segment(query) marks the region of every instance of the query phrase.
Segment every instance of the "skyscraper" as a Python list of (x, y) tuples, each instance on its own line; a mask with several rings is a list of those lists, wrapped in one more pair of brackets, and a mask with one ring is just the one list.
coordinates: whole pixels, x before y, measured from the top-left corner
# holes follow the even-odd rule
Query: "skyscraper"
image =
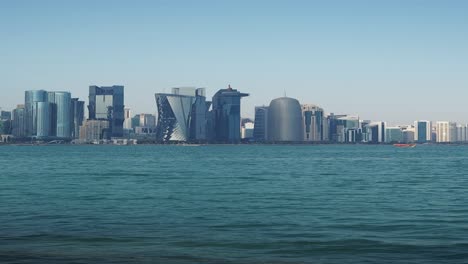
[(269, 106), (268, 117), (268, 140), (274, 142), (296, 142), (303, 141), (303, 133), (302, 114), (301, 107), (298, 100), (286, 97), (283, 97), (272, 100)]
[(241, 112), (241, 98), (250, 95), (248, 94), (239, 92), (238, 90), (234, 89), (229, 85), (227, 89), (221, 89), (213, 96), (212, 103), (212, 117), (214, 141), (225, 143), (236, 143), (240, 142), (240, 124), (241, 120), (240, 116)]
[(268, 138), (267, 126), (268, 118), (268, 106), (258, 106), (260, 107), (255, 107), (255, 115), (254, 126), (253, 137), (255, 141), (260, 142), (266, 141)]
[(40, 139), (52, 137), (54, 134), (52, 122), (53, 122), (53, 114), (54, 107), (52, 103), (46, 102), (36, 102), (35, 110), (36, 112), (35, 117), (36, 115), (36, 132), (34, 136)]
[(17, 137), (18, 138), (23, 138), (27, 136), (26, 131), (26, 115), (25, 106), (23, 105), (18, 105), (13, 111), (13, 123), (12, 132), (13, 136)]
[(464, 124), (458, 124), (457, 127), (457, 141), (460, 142), (467, 142), (468, 140), (468, 125)]
[(383, 122), (379, 121), (377, 122), (373, 122), (367, 125), (367, 137), (364, 141), (371, 143), (381, 143), (385, 142), (386, 138), (386, 122)]
[(37, 102), (47, 102), (47, 92), (44, 90), (32, 90), (25, 92), (25, 105), (26, 123), (25, 128), (26, 136), (35, 136), (37, 133)]
[(54, 126), (56, 126), (55, 136), (59, 138), (71, 138), (72, 132), (72, 116), (71, 112), (72, 108), (71, 93), (67, 92), (49, 92), (49, 94), (54, 94), (54, 101), (48, 101), (55, 104), (56, 117), (56, 121)]
[(322, 141), (324, 140), (323, 136), (324, 110), (316, 105), (309, 104), (301, 105), (302, 111), (302, 116), (303, 120), (302, 121), (304, 128), (304, 141)]
[(75, 139), (79, 138), (79, 131), (80, 127), (83, 123), (84, 119), (84, 101), (79, 101), (79, 99), (77, 98), (72, 98), (71, 109), (71, 137)]
[(132, 128), (132, 122), (131, 109), (129, 108), (124, 108), (124, 123), (123, 128), (127, 130), (131, 130)]
[(415, 131), (414, 138), (415, 142), (422, 143), (429, 142), (431, 141), (432, 131), (432, 125), (430, 121), (423, 120), (419, 120), (414, 122)]
[(440, 121), (436, 122), (436, 142), (443, 143), (456, 142), (458, 141), (457, 134), (457, 124), (453, 122), (443, 121)]
[(89, 86), (89, 103), (88, 107), (90, 120), (108, 120), (110, 124), (110, 137), (123, 137), (124, 107), (124, 86), (119, 86), (115, 85), (110, 87), (100, 86)]
[(163, 93), (156, 93), (155, 98), (158, 112), (157, 129), (156, 134), (157, 140), (162, 142), (179, 141), (181, 142), (207, 140), (206, 131), (207, 123), (206, 116), (209, 105), (206, 101), (205, 92), (205, 88), (192, 88), (184, 87), (183, 89), (179, 88), (173, 88), (171, 94)]

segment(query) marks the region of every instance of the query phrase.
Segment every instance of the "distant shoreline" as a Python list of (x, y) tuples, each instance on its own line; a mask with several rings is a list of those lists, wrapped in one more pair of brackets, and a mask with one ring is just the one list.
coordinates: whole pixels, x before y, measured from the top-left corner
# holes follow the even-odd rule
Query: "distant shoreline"
[[(149, 143), (127, 144), (83, 144), (63, 143), (59, 144), (23, 143), (0, 143), (0, 147), (3, 146), (186, 146), (190, 147), (201, 146), (322, 146), (326, 145), (331, 146), (392, 146), (398, 143), (340, 143), (332, 142), (334, 143), (310, 142), (305, 143), (283, 142), (277, 142), (275, 143), (241, 143), (237, 144), (221, 143)], [(428, 145), (453, 146), (464, 146), (468, 145), (468, 143), (444, 143), (431, 142), (427, 143), (421, 143), (416, 146)]]

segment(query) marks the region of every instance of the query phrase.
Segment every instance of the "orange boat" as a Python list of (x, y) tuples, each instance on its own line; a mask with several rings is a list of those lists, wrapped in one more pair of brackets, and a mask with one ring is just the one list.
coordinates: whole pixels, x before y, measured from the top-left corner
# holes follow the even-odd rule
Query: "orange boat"
[(415, 144), (394, 144), (393, 146), (401, 148), (413, 148), (417, 145)]

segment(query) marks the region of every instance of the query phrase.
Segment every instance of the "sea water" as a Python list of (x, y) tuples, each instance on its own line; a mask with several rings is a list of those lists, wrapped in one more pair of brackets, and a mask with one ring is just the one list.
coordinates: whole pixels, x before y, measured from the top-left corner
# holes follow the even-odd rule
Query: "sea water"
[(269, 146), (265, 145), (161, 146), (0, 146), (0, 263), (468, 263), (468, 146), (420, 145), (410, 150), (391, 146), (351, 145)]

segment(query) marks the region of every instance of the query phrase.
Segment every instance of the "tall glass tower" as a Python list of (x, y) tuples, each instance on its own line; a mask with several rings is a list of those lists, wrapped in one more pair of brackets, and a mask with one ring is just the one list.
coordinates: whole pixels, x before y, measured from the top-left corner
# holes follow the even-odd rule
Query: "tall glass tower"
[[(49, 92), (50, 102), (55, 104), (55, 116), (57, 117), (52, 119), (56, 120), (54, 125), (55, 127), (55, 136), (59, 138), (71, 138), (72, 121), (71, 110), (72, 105), (71, 100), (71, 93), (68, 92)], [(53, 97), (53, 103), (51, 101)], [(53, 93), (53, 96), (50, 95)]]
[(212, 103), (212, 118), (214, 133), (214, 141), (222, 143), (236, 143), (240, 142), (240, 120), (241, 98), (250, 95), (246, 93), (242, 93), (235, 89), (232, 89), (230, 85), (227, 89), (221, 89), (213, 96)]
[(259, 142), (266, 141), (268, 138), (267, 128), (268, 114), (268, 106), (257, 106), (259, 107), (255, 107), (255, 112), (254, 129), (253, 134), (254, 140)]
[(207, 127), (207, 113), (209, 105), (206, 101), (205, 92), (205, 88), (182, 87), (184, 88), (173, 88), (171, 94), (161, 93), (155, 94), (156, 103), (158, 112), (158, 122), (156, 134), (157, 141), (168, 142), (173, 141), (178, 142), (193, 141), (191, 142), (205, 141), (207, 137), (206, 129)]
[(71, 113), (71, 134), (72, 138), (79, 138), (79, 129), (82, 124), (83, 124), (84, 118), (84, 101), (79, 101), (79, 99), (77, 98), (72, 98)]
[(47, 102), (47, 92), (44, 90), (31, 90), (25, 92), (25, 104), (26, 124), (25, 128), (26, 136), (35, 136), (37, 133), (37, 102)]

